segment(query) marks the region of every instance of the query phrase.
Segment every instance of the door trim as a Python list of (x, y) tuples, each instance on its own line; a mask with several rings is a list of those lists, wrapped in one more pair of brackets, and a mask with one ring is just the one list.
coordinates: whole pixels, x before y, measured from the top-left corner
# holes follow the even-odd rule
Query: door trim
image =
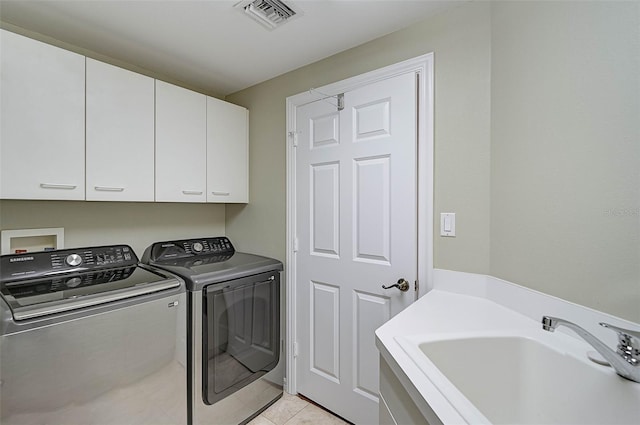
[(326, 95), (334, 98), (326, 100), (336, 103), (335, 96), (366, 85), (406, 73), (416, 73), (418, 80), (418, 156), (417, 160), (418, 170), (418, 224), (418, 236), (417, 241), (419, 290), (416, 298), (423, 295), (433, 288), (433, 214), (434, 186), (434, 80), (433, 76), (434, 54), (430, 53), (401, 62), (286, 98), (286, 196), (286, 257), (285, 272), (286, 306), (285, 329), (286, 352), (285, 389), (290, 394), (297, 394), (296, 359), (298, 350), (295, 339), (297, 332), (295, 319), (296, 315), (296, 290), (295, 285), (296, 261), (296, 187), (295, 150), (296, 122), (296, 107), (321, 99)]

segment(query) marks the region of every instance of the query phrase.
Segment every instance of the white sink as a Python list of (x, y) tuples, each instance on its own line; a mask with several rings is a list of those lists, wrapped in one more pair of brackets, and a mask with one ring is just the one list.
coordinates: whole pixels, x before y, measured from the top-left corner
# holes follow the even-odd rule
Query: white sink
[(640, 424), (640, 384), (620, 378), (611, 368), (593, 363), (586, 358), (584, 346), (567, 338), (554, 338), (552, 334), (541, 332), (531, 336), (509, 335), (437, 335), (396, 337), (397, 342), (468, 423), (521, 424)]

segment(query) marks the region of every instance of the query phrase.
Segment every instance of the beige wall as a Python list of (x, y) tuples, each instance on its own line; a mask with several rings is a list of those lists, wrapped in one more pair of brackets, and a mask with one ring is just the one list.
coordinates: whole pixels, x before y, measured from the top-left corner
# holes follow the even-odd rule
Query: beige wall
[(285, 259), (285, 100), (288, 96), (430, 52), (435, 52), (435, 189), (434, 212), (456, 212), (457, 238), (434, 238), (434, 267), (469, 272), (490, 274), (640, 323), (640, 125), (640, 50), (640, 2), (506, 2), (502, 3), (470, 2), (408, 28), (229, 96), (228, 100), (251, 109), (251, 205), (227, 207), (227, 233), (241, 248)]
[(250, 205), (228, 205), (224, 205), (16, 201), (0, 201), (0, 229), (65, 227), (67, 246), (130, 243), (139, 254), (150, 242), (165, 239), (228, 234), (240, 249), (285, 259), (285, 98), (289, 96), (429, 52), (435, 52), (435, 189), (434, 212), (457, 212), (457, 238), (434, 238), (434, 264), (439, 268), (493, 275), (640, 323), (640, 125), (640, 2), (471, 2), (389, 35), (237, 93), (226, 99), (250, 108)]
[(489, 273), (489, 190), (490, 70), (490, 4), (476, 3), (449, 11), (423, 24), (414, 26), (297, 70), (230, 96), (225, 99), (250, 108), (250, 137), (251, 203), (246, 206), (227, 206), (227, 234), (243, 248), (285, 260), (285, 191), (286, 97), (426, 53), (435, 52), (435, 110), (436, 153), (435, 204), (436, 211), (456, 211), (458, 220), (458, 238), (448, 240), (436, 239), (435, 259), (437, 267), (480, 273)]
[(507, 2), (495, 5), (492, 16), (492, 41), (491, 244), (491, 274), (566, 299), (640, 322), (640, 2), (515, 3)]
[(153, 242), (194, 237), (225, 235), (225, 205), (211, 204), (145, 203), (51, 201), (30, 201), (4, 200), (0, 203), (0, 230), (12, 229), (64, 227), (65, 247), (80, 247), (115, 244), (129, 244), (140, 257), (145, 249)]

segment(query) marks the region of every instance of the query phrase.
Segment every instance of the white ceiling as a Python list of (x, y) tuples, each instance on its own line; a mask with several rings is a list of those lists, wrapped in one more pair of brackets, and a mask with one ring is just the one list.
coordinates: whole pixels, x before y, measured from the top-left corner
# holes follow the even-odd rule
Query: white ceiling
[(44, 0), (1, 0), (0, 5), (0, 20), (146, 70), (153, 73), (220, 96), (224, 96), (400, 29), (456, 4), (455, 0), (432, 1), (380, 0), (286, 0), (299, 14), (284, 25), (270, 31), (244, 14), (241, 8), (233, 7), (239, 0)]

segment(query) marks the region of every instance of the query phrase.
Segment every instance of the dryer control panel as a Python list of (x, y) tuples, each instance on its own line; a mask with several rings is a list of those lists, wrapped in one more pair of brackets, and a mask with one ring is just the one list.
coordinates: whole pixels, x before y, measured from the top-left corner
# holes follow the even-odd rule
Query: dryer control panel
[(154, 243), (150, 248), (145, 251), (143, 258), (143, 262), (151, 261), (156, 262), (168, 261), (180, 258), (196, 257), (203, 256), (222, 256), (229, 257), (236, 251), (227, 237), (212, 237), (205, 238), (160, 242)]

